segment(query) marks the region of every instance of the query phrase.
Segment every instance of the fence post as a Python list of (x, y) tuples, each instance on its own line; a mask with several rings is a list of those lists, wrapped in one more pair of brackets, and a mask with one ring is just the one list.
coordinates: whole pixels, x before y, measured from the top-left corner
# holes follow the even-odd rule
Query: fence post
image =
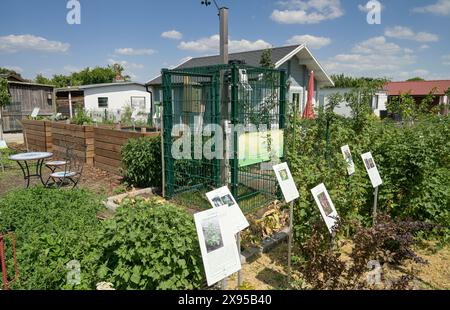
[[(236, 124), (237, 126), (239, 121), (238, 116), (238, 85), (239, 81), (238, 68), (235, 64), (233, 64), (231, 70), (231, 123), (235, 129)], [(238, 165), (239, 161), (238, 150), (238, 133), (234, 129), (232, 133), (233, 137), (233, 155), (231, 161), (231, 193), (237, 200), (238, 196)]]
[[(221, 116), (220, 97), (220, 79), (218, 75), (214, 75), (212, 82), (212, 97), (214, 105), (212, 121), (218, 126), (220, 126), (222, 120)], [(223, 154), (223, 148), (222, 150), (222, 154), (217, 154), (218, 146), (220, 142), (224, 147), (223, 140), (223, 135), (219, 138), (216, 132), (215, 137), (214, 151), (215, 155), (213, 160), (214, 172), (213, 170), (214, 176), (214, 181), (216, 188), (220, 187), (221, 183), (221, 167), (220, 158)]]
[(171, 198), (173, 196), (174, 188), (174, 179), (173, 160), (171, 152), (172, 146), (172, 136), (171, 138), (173, 124), (172, 113), (172, 96), (171, 73), (166, 69), (162, 69), (163, 91), (163, 121), (164, 127), (162, 128), (163, 132), (164, 148), (164, 152), (165, 172), (164, 170), (165, 178), (165, 194), (167, 198)]

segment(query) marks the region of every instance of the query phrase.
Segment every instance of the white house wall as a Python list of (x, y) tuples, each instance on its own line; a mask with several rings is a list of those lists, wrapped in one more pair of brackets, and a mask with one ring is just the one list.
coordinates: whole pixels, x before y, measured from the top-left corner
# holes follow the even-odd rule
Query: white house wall
[(141, 112), (150, 113), (151, 109), (151, 97), (144, 86), (134, 85), (119, 85), (115, 86), (99, 87), (84, 89), (84, 94), (85, 110), (103, 110), (106, 108), (98, 108), (98, 98), (103, 97), (108, 97), (108, 110), (114, 110), (116, 111), (121, 110), (123, 111), (125, 107), (130, 106), (131, 108), (131, 97), (145, 97), (145, 109)]
[[(327, 88), (320, 90), (319, 99), (319, 106), (323, 106), (327, 105), (329, 101), (329, 97), (333, 94), (338, 93), (344, 96), (349, 93), (354, 89), (350, 88)], [(383, 92), (378, 92), (374, 98), (373, 97), (374, 102), (372, 104), (374, 105), (377, 97), (378, 97), (378, 108), (374, 110), (374, 106), (372, 108), (374, 115), (380, 116), (381, 111), (387, 110), (386, 105), (388, 98), (387, 94)], [(345, 117), (351, 117), (351, 108), (347, 106), (349, 104), (344, 100), (340, 105), (335, 108), (334, 112), (339, 115)]]

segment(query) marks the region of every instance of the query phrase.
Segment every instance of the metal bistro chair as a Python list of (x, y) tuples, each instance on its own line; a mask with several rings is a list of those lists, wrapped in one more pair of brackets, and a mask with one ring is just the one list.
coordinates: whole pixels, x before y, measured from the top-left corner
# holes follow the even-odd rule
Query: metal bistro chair
[[(54, 184), (57, 188), (61, 188), (64, 185), (73, 184), (72, 188), (75, 188), (81, 179), (84, 167), (84, 159), (77, 156), (73, 148), (67, 148), (66, 155), (63, 161), (65, 161), (64, 170), (58, 171), (53, 171), (48, 178), (46, 186), (49, 187)], [(54, 182), (53, 184), (49, 184), (48, 182), (51, 178)]]
[[(56, 159), (52, 159), (52, 160), (45, 163), (45, 166), (50, 170), (50, 174), (54, 173), (57, 171), (55, 170), (60, 170), (68, 164), (67, 160), (69, 155), (68, 152), (71, 147), (69, 143), (67, 141), (63, 141), (61, 142), (61, 146), (66, 150), (63, 156), (58, 156), (60, 157)], [(49, 180), (53, 178), (49, 175), (49, 176), (46, 181), (46, 186), (50, 185), (48, 184)], [(56, 183), (56, 179), (53, 179), (53, 182)]]

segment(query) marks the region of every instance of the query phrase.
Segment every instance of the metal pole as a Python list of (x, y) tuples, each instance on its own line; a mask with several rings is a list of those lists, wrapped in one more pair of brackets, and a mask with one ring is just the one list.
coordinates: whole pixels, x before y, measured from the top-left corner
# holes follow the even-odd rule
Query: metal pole
[(290, 205), (289, 216), (289, 230), (288, 249), (288, 285), (290, 285), (291, 279), (291, 261), (292, 249), (293, 229), (293, 209), (294, 201), (291, 201)]
[(161, 147), (161, 153), (162, 173), (162, 196), (165, 197), (165, 162), (164, 143), (164, 131), (163, 110), (163, 106), (160, 106), (160, 127)]
[(69, 102), (69, 115), (71, 119), (73, 116), (72, 102), (72, 98), (70, 90), (69, 92), (68, 98)]
[(228, 47), (229, 43), (228, 34), (228, 9), (227, 7), (223, 7), (219, 9), (220, 27), (220, 53), (221, 59), (223, 64), (228, 64), (229, 57), (228, 56)]
[(373, 225), (375, 225), (376, 224), (377, 210), (378, 191), (379, 187), (377, 186), (375, 189), (374, 193), (374, 197), (373, 212)]
[[(238, 249), (239, 259), (241, 259), (241, 247), (240, 242), (241, 244), (241, 238), (240, 233), (239, 231), (236, 238), (237, 240), (237, 245)], [(241, 287), (242, 283), (242, 274), (240, 269), (238, 272), (238, 282), (237, 280), (238, 286), (238, 290)]]
[(4, 241), (3, 236), (0, 236), (0, 257), (2, 274), (3, 278), (4, 288), (5, 290), (9, 290), (8, 289), (7, 272), (6, 267), (4, 245)]
[(222, 290), (226, 290), (227, 284), (227, 280), (225, 277), (222, 281), (221, 287), (222, 285)]

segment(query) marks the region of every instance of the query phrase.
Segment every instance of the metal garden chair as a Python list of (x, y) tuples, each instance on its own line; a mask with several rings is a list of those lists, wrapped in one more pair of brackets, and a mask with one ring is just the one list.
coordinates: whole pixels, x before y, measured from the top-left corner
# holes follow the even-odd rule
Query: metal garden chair
[[(66, 162), (63, 166), (64, 170), (59, 171), (55, 171), (58, 167), (62, 166), (57, 166), (53, 172), (51, 172), (47, 181), (47, 188), (54, 184), (58, 189), (65, 185), (69, 185), (72, 184), (72, 188), (76, 187), (81, 179), (84, 167), (84, 159), (76, 154), (73, 148), (67, 146), (65, 158), (62, 161)], [(54, 180), (52, 184), (48, 183), (50, 179)]]

